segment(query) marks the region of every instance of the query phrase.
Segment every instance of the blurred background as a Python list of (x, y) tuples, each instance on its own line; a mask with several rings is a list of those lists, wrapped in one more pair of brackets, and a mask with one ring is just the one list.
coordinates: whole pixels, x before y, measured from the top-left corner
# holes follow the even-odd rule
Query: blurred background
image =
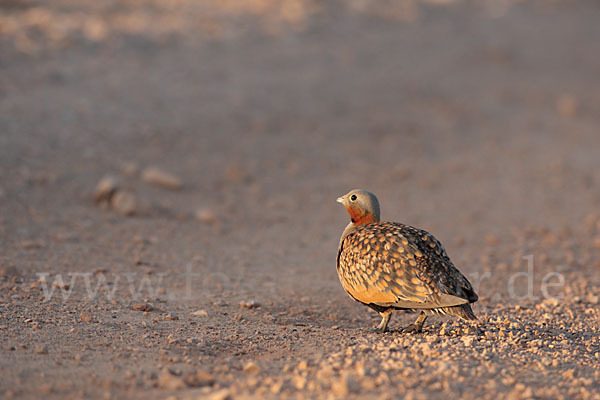
[[(384, 218), (431, 229), (469, 269), (481, 270), (477, 242), (486, 236), (507, 237), (531, 229), (575, 229), (586, 222), (593, 227), (600, 198), (599, 139), (600, 91), (595, 83), (600, 66), (600, 8), (595, 1), (374, 1), (243, 0), (235, 1), (152, 0), (76, 1), (5, 0), (0, 3), (0, 148), (3, 242), (33, 240), (58, 228), (69, 230), (87, 218), (95, 221), (110, 232), (111, 244), (120, 229), (171, 229), (191, 243), (171, 235), (166, 247), (182, 245), (183, 259), (199, 254), (217, 259), (240, 251), (257, 263), (281, 263), (335, 279), (334, 262), (338, 237), (348, 217), (334, 199), (353, 188), (368, 188), (380, 197)], [(95, 213), (88, 199), (98, 181), (109, 174), (136, 196), (135, 219)], [(181, 191), (159, 190), (139, 181), (148, 165), (172, 174), (184, 185)], [(459, 251), (452, 248), (454, 242), (475, 244)], [(114, 218), (103, 225), (101, 217)]]
[[(334, 264), (338, 237), (348, 218), (335, 197), (359, 186), (379, 195), (384, 218), (418, 226), (434, 232), (466, 271), (492, 270), (496, 264), (522, 266), (522, 256), (540, 248), (526, 241), (532, 233), (563, 232), (567, 239), (549, 241), (551, 247), (562, 245), (569, 249), (543, 258), (550, 268), (568, 264), (593, 264), (593, 253), (573, 250), (569, 233), (584, 226), (586, 238), (596, 242), (600, 179), (599, 134), (600, 92), (595, 84), (600, 66), (600, 8), (596, 2), (514, 1), (316, 1), (296, 0), (194, 1), (190, 0), (68, 1), (3, 0), (0, 7), (0, 89), (2, 240), (7, 258), (23, 256), (35, 268), (40, 259), (23, 252), (18, 243), (47, 242), (65, 236), (76, 241), (68, 246), (46, 245), (43, 266), (58, 271), (104, 264), (126, 271), (132, 258), (131, 237), (155, 237), (149, 256), (165, 268), (179, 268), (191, 258), (230, 277), (236, 268), (247, 274), (247, 290), (254, 292), (262, 279), (273, 287), (304, 291), (301, 277), (326, 278), (319, 283), (337, 288)], [(107, 175), (127, 196), (95, 210), (92, 198), (95, 185)], [(147, 168), (177, 182), (148, 186)], [(491, 248), (501, 242), (512, 247), (504, 252)]]
[(35, 280), (35, 272), (140, 272), (154, 277), (165, 274), (163, 295), (181, 300), (184, 266), (191, 262), (201, 276), (194, 285), (196, 297), (180, 307), (252, 299), (274, 307), (307, 304), (329, 324), (344, 325), (324, 306), (334, 304), (352, 321), (365, 325), (368, 311), (349, 301), (336, 279), (335, 262), (338, 239), (349, 217), (334, 199), (352, 189), (365, 188), (379, 195), (383, 218), (417, 226), (435, 233), (460, 269), (474, 278), (488, 271), (495, 278), (480, 282), (481, 309), (520, 302), (508, 296), (505, 284), (512, 272), (526, 270), (525, 256), (534, 254), (537, 285), (547, 272), (560, 271), (568, 282), (559, 294), (583, 297), (596, 292), (600, 281), (600, 23), (600, 4), (596, 1), (441, 0), (331, 1), (297, 0), (0, 0), (0, 257), (4, 275)]

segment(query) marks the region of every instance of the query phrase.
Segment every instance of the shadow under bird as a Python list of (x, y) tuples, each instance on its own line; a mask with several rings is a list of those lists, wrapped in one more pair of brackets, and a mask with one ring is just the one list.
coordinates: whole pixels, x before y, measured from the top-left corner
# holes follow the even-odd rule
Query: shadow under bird
[(340, 239), (337, 257), (337, 271), (341, 284), (351, 298), (364, 304), (378, 312), (382, 317), (381, 323), (377, 326), (376, 331), (386, 332), (393, 309), (406, 310), (420, 310), (421, 312), (415, 322), (402, 330), (404, 332), (421, 332), (428, 314), (443, 314), (457, 316), (466, 320), (477, 320), (469, 304), (477, 301), (478, 297), (467, 278), (454, 266), (441, 243), (430, 233), (414, 227), (392, 222), (380, 222), (380, 207), (376, 196), (368, 191), (358, 189), (351, 191), (336, 200), (344, 205), (351, 218)]

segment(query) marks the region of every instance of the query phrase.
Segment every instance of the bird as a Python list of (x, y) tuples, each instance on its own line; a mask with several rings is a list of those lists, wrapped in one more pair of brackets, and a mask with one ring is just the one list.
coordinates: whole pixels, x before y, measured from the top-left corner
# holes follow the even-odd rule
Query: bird
[(469, 281), (453, 264), (441, 243), (429, 232), (411, 226), (393, 222), (381, 222), (379, 201), (374, 194), (362, 189), (355, 189), (337, 199), (345, 208), (351, 220), (343, 232), (339, 242), (337, 257), (337, 273), (342, 286), (351, 298), (369, 307), (379, 313), (382, 318), (380, 324), (375, 328), (376, 332), (386, 332), (393, 310), (413, 310), (421, 312), (415, 321), (400, 332), (420, 333), (428, 315), (437, 314), (457, 316), (465, 320), (478, 320), (469, 304), (477, 301), (478, 297)]

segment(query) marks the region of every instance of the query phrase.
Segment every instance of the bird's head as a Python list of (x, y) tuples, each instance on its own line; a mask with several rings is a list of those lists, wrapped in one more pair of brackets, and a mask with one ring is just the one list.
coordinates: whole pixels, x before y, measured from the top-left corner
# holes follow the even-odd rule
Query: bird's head
[(361, 225), (380, 221), (380, 210), (379, 203), (375, 195), (365, 190), (359, 189), (355, 189), (337, 199), (337, 202), (343, 204), (350, 216), (352, 221), (356, 225)]

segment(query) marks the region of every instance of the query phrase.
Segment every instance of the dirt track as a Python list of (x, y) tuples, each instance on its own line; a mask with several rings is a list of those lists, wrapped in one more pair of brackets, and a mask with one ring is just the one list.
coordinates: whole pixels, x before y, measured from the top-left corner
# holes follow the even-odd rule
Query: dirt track
[[(6, 398), (269, 398), (600, 398), (600, 92), (597, 84), (600, 67), (600, 8), (595, 1), (463, 4), (452, 2), (367, 2), (245, 1), (238, 2), (74, 1), (43, 2), (15, 0), (0, 5), (0, 395)], [(441, 240), (452, 259), (478, 289), (480, 300), (474, 307), (482, 322), (477, 326), (442, 317), (429, 320), (423, 335), (370, 333), (379, 316), (347, 297), (336, 278), (335, 263), (337, 244), (348, 217), (334, 199), (358, 186), (378, 194), (384, 218), (425, 228)], [(96, 183), (107, 174), (117, 178), (122, 192), (135, 196), (134, 216), (125, 216), (92, 200)], [(181, 179), (182, 189), (172, 190), (143, 181), (143, 169), (152, 165)], [(395, 313), (390, 326), (395, 330), (411, 322), (417, 314)], [(106, 278), (107, 286), (90, 298), (86, 280), (92, 290)], [(56, 291), (45, 301), (45, 288)]]

